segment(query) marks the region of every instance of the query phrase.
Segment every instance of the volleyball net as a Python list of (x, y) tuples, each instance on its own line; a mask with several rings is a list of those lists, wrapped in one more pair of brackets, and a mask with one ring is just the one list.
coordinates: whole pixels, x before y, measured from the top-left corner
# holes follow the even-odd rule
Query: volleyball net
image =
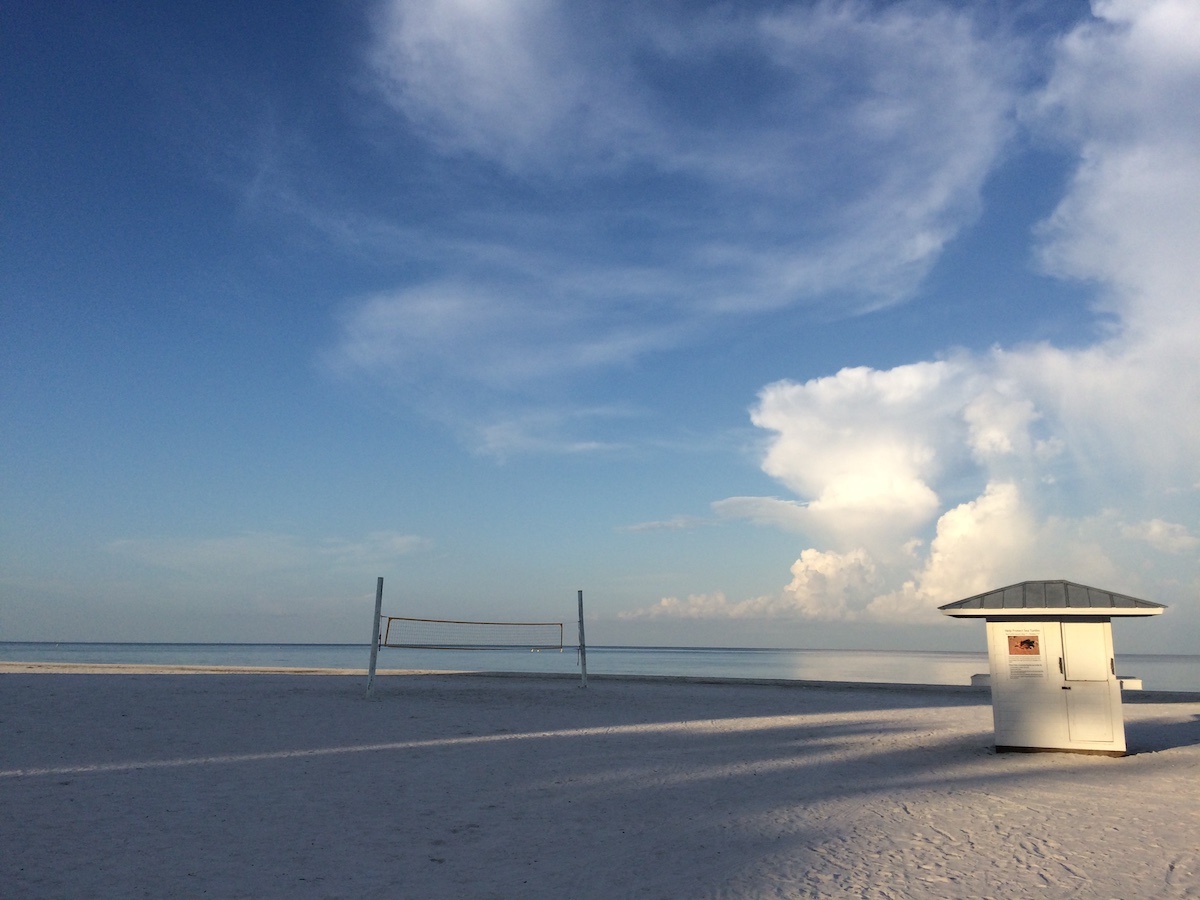
[(534, 651), (563, 649), (563, 623), (533, 622), (494, 622), (447, 620), (386, 616), (382, 621), (383, 630), (380, 646), (394, 648), (464, 650), (500, 650), (513, 649)]
[[(564, 647), (564, 626), (562, 622), (527, 622), (479, 621), (386, 616), (382, 615), (383, 577), (377, 580), (376, 599), (367, 687), (367, 695), (371, 696), (376, 675), (378, 650), (382, 648), (424, 650), (493, 651), (514, 650), (535, 651), (562, 651)], [(584, 631), (583, 592), (578, 591), (578, 662), (581, 672), (581, 686), (587, 687), (586, 645)]]

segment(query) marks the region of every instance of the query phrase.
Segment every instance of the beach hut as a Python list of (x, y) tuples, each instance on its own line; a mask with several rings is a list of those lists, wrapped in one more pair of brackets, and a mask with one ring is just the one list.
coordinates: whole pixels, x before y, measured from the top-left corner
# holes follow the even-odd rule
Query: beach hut
[(1056, 581), (1028, 581), (980, 594), (939, 607), (946, 616), (985, 619), (996, 746), (997, 751), (1063, 750), (1121, 756), (1126, 752), (1120, 683), (1117, 677), (1113, 651), (1111, 620), (1116, 617), (1159, 615), (1165, 609), (1163, 605), (1062, 580)]

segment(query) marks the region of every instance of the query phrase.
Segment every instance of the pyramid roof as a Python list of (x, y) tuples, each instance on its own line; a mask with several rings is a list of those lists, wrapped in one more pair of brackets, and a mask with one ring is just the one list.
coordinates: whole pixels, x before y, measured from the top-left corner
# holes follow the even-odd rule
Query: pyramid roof
[(939, 607), (943, 614), (954, 617), (1021, 618), (1054, 618), (1082, 616), (1147, 616), (1161, 614), (1166, 607), (1161, 604), (1064, 580), (1025, 581), (979, 594)]

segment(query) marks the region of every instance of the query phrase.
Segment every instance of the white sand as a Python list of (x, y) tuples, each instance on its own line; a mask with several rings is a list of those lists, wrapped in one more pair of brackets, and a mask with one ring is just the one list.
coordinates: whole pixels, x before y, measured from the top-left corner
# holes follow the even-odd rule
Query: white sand
[(140, 896), (689, 898), (694, 897), (1200, 897), (1200, 702), (1125, 706), (1131, 756), (1121, 759), (1063, 754), (994, 754), (988, 694), (852, 690), (593, 679), (587, 691), (566, 680), (437, 675), (381, 678), (378, 701), (363, 700), (363, 678), (300, 675), (0, 674), (0, 897)]

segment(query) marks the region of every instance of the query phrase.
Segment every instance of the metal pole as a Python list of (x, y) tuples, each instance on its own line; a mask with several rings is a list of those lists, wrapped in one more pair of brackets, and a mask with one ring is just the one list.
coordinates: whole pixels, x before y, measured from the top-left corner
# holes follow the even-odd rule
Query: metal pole
[(578, 590), (578, 618), (579, 648), (581, 672), (581, 687), (586, 688), (587, 682), (586, 647), (584, 621), (583, 590)]
[(384, 577), (380, 576), (377, 580), (377, 586), (374, 611), (370, 657), (366, 695), (369, 699), (372, 694), (376, 673), (378, 649), (381, 638), (379, 625), (381, 614)]

